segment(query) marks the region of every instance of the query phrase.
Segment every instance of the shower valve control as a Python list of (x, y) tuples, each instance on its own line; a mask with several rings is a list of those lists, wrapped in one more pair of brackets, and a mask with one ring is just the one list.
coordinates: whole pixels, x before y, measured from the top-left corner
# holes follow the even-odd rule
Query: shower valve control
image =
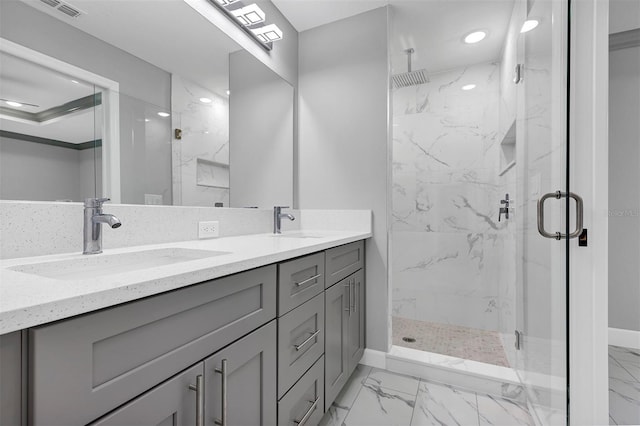
[(499, 214), (498, 221), (500, 222), (503, 214), (505, 215), (505, 219), (509, 219), (509, 210), (510, 202), (509, 193), (505, 194), (505, 199), (501, 200), (499, 203), (504, 205), (504, 207), (500, 207), (499, 210)]

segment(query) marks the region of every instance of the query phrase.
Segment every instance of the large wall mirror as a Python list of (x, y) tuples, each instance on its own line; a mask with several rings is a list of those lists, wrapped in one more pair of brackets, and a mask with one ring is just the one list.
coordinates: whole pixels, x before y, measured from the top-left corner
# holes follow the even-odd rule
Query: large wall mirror
[(182, 0), (132, 1), (78, 0), (68, 3), (81, 15), (70, 17), (64, 2), (37, 0), (3, 0), (0, 9), (0, 200), (81, 201), (86, 197), (109, 196), (116, 202), (132, 204), (269, 208), (274, 205), (293, 205), (293, 87), (241, 47)]

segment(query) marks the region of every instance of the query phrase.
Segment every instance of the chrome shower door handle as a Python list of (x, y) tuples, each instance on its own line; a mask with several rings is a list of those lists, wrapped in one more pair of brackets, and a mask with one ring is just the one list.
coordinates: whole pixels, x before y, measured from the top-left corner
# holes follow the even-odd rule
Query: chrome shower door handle
[[(582, 198), (576, 194), (571, 192), (568, 193), (560, 191), (556, 191), (556, 192), (544, 194), (537, 202), (537, 221), (538, 231), (543, 237), (558, 240), (570, 238), (571, 239), (580, 236), (583, 231), (583, 221), (584, 207)], [(568, 235), (560, 232), (551, 233), (546, 231), (544, 223), (544, 205), (546, 200), (550, 198), (560, 199), (568, 197), (575, 199), (576, 205), (576, 229)]]

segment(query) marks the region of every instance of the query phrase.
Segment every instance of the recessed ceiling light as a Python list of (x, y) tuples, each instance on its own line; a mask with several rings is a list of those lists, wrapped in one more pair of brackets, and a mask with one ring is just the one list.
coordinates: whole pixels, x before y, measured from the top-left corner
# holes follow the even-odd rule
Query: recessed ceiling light
[(199, 102), (206, 103), (210, 103), (213, 101), (209, 98), (203, 97), (199, 99), (201, 101)]
[(75, 84), (79, 84), (80, 83), (76, 80), (70, 80), (71, 82)]
[(152, 120), (148, 119), (143, 120), (146, 122), (150, 122)]
[(170, 116), (170, 114), (165, 112), (158, 112), (157, 114), (162, 117), (166, 117), (165, 118)]
[(22, 107), (23, 105), (23, 104), (18, 102), (12, 101), (5, 101), (9, 106), (16, 107)]
[(539, 21), (534, 19), (530, 20), (528, 20), (524, 22), (520, 32), (525, 33), (534, 29), (539, 25)]
[(230, 90), (226, 90), (226, 93), (229, 97), (230, 93)]
[(477, 86), (474, 84), (468, 84), (463, 86), (462, 85), (461, 89), (466, 91), (474, 89)]
[(464, 41), (464, 42), (468, 44), (472, 44), (477, 43), (481, 41), (486, 37), (487, 33), (484, 31), (475, 31), (465, 36)]

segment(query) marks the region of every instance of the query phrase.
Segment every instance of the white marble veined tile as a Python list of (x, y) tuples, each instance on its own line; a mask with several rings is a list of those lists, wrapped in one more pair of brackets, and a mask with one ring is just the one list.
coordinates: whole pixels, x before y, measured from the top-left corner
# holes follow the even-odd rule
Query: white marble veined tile
[(341, 426), (343, 423), (349, 411), (345, 409), (337, 407), (335, 405), (330, 407), (324, 415), (319, 424), (321, 426)]
[(533, 426), (533, 421), (527, 409), (523, 404), (510, 400), (487, 395), (477, 395), (480, 424), (485, 425), (515, 426), (518, 425)]
[(365, 384), (371, 385), (415, 395), (417, 393), (420, 380), (415, 377), (403, 375), (376, 368), (373, 368), (366, 379)]
[(383, 388), (373, 384), (365, 383), (362, 388), (343, 424), (347, 426), (409, 426), (415, 404), (416, 395), (405, 393)]
[(566, 414), (565, 410), (549, 407), (537, 405), (533, 405), (533, 410), (535, 410), (535, 414), (544, 426), (564, 426), (567, 424), (566, 419)]
[(636, 382), (627, 382), (613, 378), (609, 378), (609, 393), (610, 415), (618, 425), (640, 425), (640, 383)]
[(372, 367), (361, 364), (358, 364), (352, 375), (338, 395), (333, 403), (334, 406), (344, 409), (350, 409), (362, 387), (370, 372)]
[(617, 362), (633, 377), (635, 382), (640, 382), (640, 364), (635, 363), (622, 360), (621, 360)]
[(640, 366), (640, 350), (610, 345), (609, 348), (609, 354), (615, 359), (619, 362), (634, 363)]
[[(625, 381), (636, 381), (635, 377), (625, 368), (609, 354), (609, 378), (613, 378)], [(629, 367), (633, 367), (633, 364), (630, 364)]]
[(466, 392), (450, 386), (421, 381), (411, 425), (421, 425), (478, 425), (479, 423), (476, 394), (471, 392)]

